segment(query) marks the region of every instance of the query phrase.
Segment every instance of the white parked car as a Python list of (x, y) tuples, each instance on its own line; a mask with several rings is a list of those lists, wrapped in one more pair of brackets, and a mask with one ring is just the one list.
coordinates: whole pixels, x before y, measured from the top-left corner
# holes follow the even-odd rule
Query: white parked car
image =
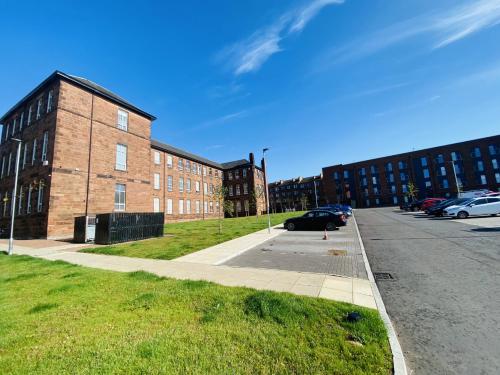
[(495, 215), (500, 214), (500, 197), (482, 197), (478, 198), (474, 198), (470, 200), (465, 202), (461, 205), (447, 207), (443, 212), (444, 216), (454, 217), (462, 219), (467, 218), (468, 216), (491, 215)]

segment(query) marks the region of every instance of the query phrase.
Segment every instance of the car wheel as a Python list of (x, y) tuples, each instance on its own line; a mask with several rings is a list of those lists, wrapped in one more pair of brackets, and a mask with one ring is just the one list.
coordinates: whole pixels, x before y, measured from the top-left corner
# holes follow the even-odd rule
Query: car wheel
[(461, 211), (457, 213), (457, 218), (462, 219), (466, 219), (469, 215), (466, 211)]
[(326, 230), (328, 231), (332, 231), (336, 229), (336, 227), (334, 223), (329, 222), (329, 223), (326, 224)]
[(293, 223), (288, 223), (287, 226), (287, 230), (290, 231), (294, 231), (295, 229), (295, 224)]

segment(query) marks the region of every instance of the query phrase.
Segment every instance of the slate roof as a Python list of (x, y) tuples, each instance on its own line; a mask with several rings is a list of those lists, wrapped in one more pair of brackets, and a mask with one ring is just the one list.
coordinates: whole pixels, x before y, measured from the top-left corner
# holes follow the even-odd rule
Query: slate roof
[(178, 148), (168, 144), (155, 140), (151, 140), (151, 144), (153, 148), (159, 149), (178, 156), (205, 164), (219, 169), (224, 169), (223, 165), (205, 158), (189, 152)]
[(141, 115), (153, 121), (156, 117), (140, 109), (116, 94), (109, 90), (87, 79), (67, 74), (60, 71), (56, 71), (47, 78), (30, 92), (10, 109), (0, 118), (0, 123), (2, 123), (20, 106), (25, 102), (31, 99), (34, 95), (38, 93), (40, 89), (57, 78), (70, 82), (84, 89), (88, 90), (117, 104), (126, 109), (128, 109)]

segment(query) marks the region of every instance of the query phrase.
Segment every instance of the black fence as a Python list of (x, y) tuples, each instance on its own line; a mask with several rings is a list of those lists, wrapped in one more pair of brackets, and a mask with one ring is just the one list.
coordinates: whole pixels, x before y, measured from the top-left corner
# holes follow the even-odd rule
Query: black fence
[(144, 239), (154, 237), (162, 237), (164, 229), (164, 213), (109, 213), (96, 215), (96, 229), (94, 242), (97, 244), (111, 244)]

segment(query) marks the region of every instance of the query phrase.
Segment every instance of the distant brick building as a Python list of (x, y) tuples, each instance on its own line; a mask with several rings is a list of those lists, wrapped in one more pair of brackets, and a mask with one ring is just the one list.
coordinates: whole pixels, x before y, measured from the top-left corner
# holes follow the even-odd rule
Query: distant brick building
[(269, 184), (270, 208), (270, 212), (283, 212), (291, 210), (304, 210), (319, 207), (326, 203), (323, 192), (322, 179), (321, 175), (306, 177), (299, 177), (287, 180), (281, 180)]
[[(151, 139), (151, 125), (155, 117), (91, 81), (56, 71), (1, 117), (2, 131), (0, 150), (0, 226), (7, 228), (10, 219), (15, 170), (17, 143), (12, 138), (21, 139), (21, 147), (16, 214), (15, 233), (17, 237), (68, 237), (73, 235), (74, 217), (115, 211), (138, 212), (165, 212), (166, 220), (185, 220), (213, 218), (218, 215), (218, 206), (212, 195), (213, 189), (223, 183), (225, 172), (246, 168), (249, 177), (246, 181), (249, 194), (260, 184), (264, 170), (250, 162), (244, 163), (217, 163)], [(265, 207), (265, 197), (261, 197), (258, 207)]]
[(326, 199), (328, 203), (347, 203), (355, 207), (367, 207), (397, 205), (408, 200), (408, 186), (411, 182), (418, 188), (418, 198), (433, 197), (449, 197), (457, 194), (457, 182), (461, 190), (488, 189), (495, 191), (500, 190), (500, 135), (489, 137), (383, 157), (344, 165), (340, 164), (323, 168), (323, 186)]

